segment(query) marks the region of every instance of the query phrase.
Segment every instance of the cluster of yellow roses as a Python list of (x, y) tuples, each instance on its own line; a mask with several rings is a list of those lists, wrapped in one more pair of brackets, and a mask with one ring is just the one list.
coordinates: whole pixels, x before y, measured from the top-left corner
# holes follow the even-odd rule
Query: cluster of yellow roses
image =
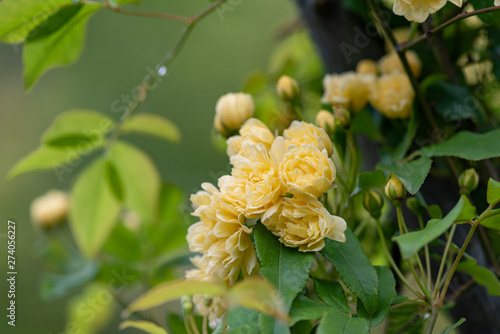
[[(413, 102), (415, 94), (410, 81), (404, 70), (403, 64), (395, 51), (391, 51), (377, 62), (367, 59), (360, 61), (357, 65), (356, 71), (351, 71), (340, 74), (330, 74), (325, 76), (323, 80), (324, 92), (322, 103), (345, 108), (352, 112), (357, 112), (365, 108), (368, 102), (377, 110), (388, 118), (407, 118), (411, 115)], [(422, 65), (417, 53), (408, 50), (405, 55), (413, 74), (417, 77), (421, 74)]]
[[(264, 123), (254, 118), (250, 118), (243, 123), (238, 135), (230, 137), (227, 141), (227, 153), (233, 166), (231, 174), (219, 178), (217, 187), (209, 183), (202, 183), (203, 190), (191, 195), (191, 201), (195, 210), (193, 214), (201, 220), (189, 228), (187, 238), (190, 250), (202, 254), (191, 259), (196, 268), (186, 272), (187, 279), (200, 280), (217, 280), (233, 285), (240, 275), (246, 276), (254, 274), (258, 268), (255, 249), (250, 236), (253, 224), (258, 219), (287, 246), (296, 248), (300, 251), (318, 251), (324, 247), (324, 237), (345, 242), (346, 222), (341, 218), (330, 214), (318, 198), (331, 187), (336, 175), (336, 169), (330, 157), (333, 150), (332, 143), (325, 130), (309, 123), (295, 121), (284, 131), (282, 136), (275, 136)], [(213, 299), (209, 306), (202, 296), (195, 296), (194, 301), (199, 312), (203, 314), (208, 313), (211, 324), (215, 326), (225, 310), (220, 300)], [(224, 97), (230, 101), (235, 101), (234, 93)], [(233, 105), (236, 110), (248, 110), (244, 107)], [(218, 120), (214, 124), (223, 124), (225, 120)]]

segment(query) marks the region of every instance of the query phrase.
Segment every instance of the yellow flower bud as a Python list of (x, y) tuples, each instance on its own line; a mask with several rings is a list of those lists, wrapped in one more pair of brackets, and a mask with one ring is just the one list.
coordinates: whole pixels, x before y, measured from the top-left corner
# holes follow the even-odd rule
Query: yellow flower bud
[(332, 132), (334, 128), (334, 118), (332, 113), (326, 110), (321, 110), (317, 113), (316, 117), (316, 121), (315, 119), (316, 124), (328, 132)]
[(364, 74), (377, 75), (378, 73), (378, 64), (374, 60), (368, 59), (364, 59), (360, 61), (359, 61), (356, 67), (356, 72), (360, 74)]
[(466, 170), (461, 174), (459, 178), (460, 194), (467, 195), (469, 194), (478, 187), (479, 183), (479, 178), (478, 174), (475, 169), (471, 168)]
[[(379, 61), (379, 66), (381, 74), (389, 74), (394, 72), (398, 72), (405, 73), (404, 67), (398, 54), (394, 51), (382, 57)], [(422, 64), (416, 52), (410, 50), (405, 52), (405, 56), (407, 60), (412, 72), (414, 76), (419, 77), (421, 73), (422, 68)]]
[(187, 295), (183, 295), (181, 298), (181, 304), (185, 313), (191, 313), (193, 309), (193, 304), (190, 296)]
[(218, 132), (227, 137), (237, 131), (244, 122), (252, 117), (254, 113), (254, 104), (251, 95), (242, 93), (230, 93), (220, 97), (216, 104), (216, 112), (214, 120), (214, 126)]
[(392, 176), (387, 183), (385, 189), (385, 193), (388, 198), (396, 204), (402, 205), (401, 204), (402, 202), (405, 197), (407, 192), (406, 189), (401, 182), (396, 176)]
[(32, 202), (30, 210), (31, 214), (31, 218), (34, 224), (43, 228), (48, 229), (58, 224), (62, 223), (66, 219), (68, 212), (69, 200), (68, 196), (65, 192), (57, 190), (51, 190), (42, 196), (37, 198)]
[(277, 83), (277, 92), (281, 99), (284, 101), (290, 102), (294, 100), (299, 96), (300, 92), (300, 90), (297, 82), (292, 78), (288, 76), (284, 75), (282, 76), (281, 76)]
[(373, 217), (377, 219), (380, 217), (382, 208), (383, 208), (384, 202), (383, 198), (382, 197), (378, 192), (373, 190), (368, 190), (370, 191), (365, 192), (363, 199), (363, 205), (364, 207), (368, 212)]
[(385, 116), (389, 118), (407, 118), (411, 116), (413, 102), (415, 95), (413, 88), (408, 78), (404, 73), (395, 72), (390, 74), (379, 77), (372, 89), (370, 93), (370, 102), (372, 106)]

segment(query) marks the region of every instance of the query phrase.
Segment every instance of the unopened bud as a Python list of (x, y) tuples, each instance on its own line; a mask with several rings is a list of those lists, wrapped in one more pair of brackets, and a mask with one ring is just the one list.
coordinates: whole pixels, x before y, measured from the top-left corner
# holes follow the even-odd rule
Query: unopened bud
[(349, 129), (351, 120), (351, 116), (349, 111), (347, 109), (340, 107), (334, 107), (334, 119), (335, 125), (344, 129)]
[(459, 178), (460, 194), (467, 195), (468, 195), (479, 186), (479, 176), (475, 169), (471, 168), (466, 170), (461, 174)]
[(189, 313), (192, 312), (193, 308), (193, 304), (191, 299), (192, 298), (186, 295), (183, 295), (181, 298), (181, 304), (183, 309), (185, 313)]
[(377, 219), (380, 217), (382, 208), (383, 208), (384, 202), (383, 198), (382, 197), (378, 192), (373, 190), (370, 190), (364, 193), (363, 204), (364, 207), (369, 213), (372, 217)]
[(385, 193), (388, 198), (396, 205), (401, 205), (402, 202), (406, 196), (407, 191), (401, 182), (396, 176), (392, 176), (387, 183), (386, 187), (385, 188)]
[(278, 94), (283, 101), (290, 102), (296, 100), (300, 93), (300, 90), (297, 82), (292, 78), (288, 76), (284, 75), (280, 77), (277, 83), (276, 89)]
[(52, 190), (39, 197), (32, 202), (30, 210), (32, 220), (34, 225), (39, 226), (43, 228), (48, 229), (65, 221), (68, 213), (69, 199), (67, 193), (57, 190)]
[(327, 133), (329, 133), (333, 132), (335, 126), (334, 122), (334, 118), (332, 113), (326, 110), (321, 110), (317, 113), (316, 117), (316, 121), (315, 119), (316, 125), (317, 125), (324, 129)]
[(411, 197), (406, 200), (406, 205), (414, 214), (418, 216), (422, 214), (422, 206), (415, 197)]
[(220, 97), (217, 102), (216, 107), (216, 112), (214, 120), (214, 126), (219, 133), (226, 137), (228, 137), (237, 132), (237, 131), (243, 123), (254, 115), (254, 103), (251, 95), (243, 93), (230, 93)]

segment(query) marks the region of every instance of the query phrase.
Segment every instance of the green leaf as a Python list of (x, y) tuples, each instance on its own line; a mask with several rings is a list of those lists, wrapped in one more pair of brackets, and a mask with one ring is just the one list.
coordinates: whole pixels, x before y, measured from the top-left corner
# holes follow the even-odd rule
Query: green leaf
[(329, 306), (301, 295), (299, 295), (294, 301), (291, 307), (290, 312), (291, 321), (292, 325), (300, 321), (305, 320), (315, 320), (321, 318), (329, 310), (333, 309)]
[(372, 327), (378, 326), (387, 316), (392, 302), (397, 295), (395, 287), (396, 286), (396, 282), (393, 274), (389, 268), (377, 266), (376, 268), (380, 283), (379, 305), (375, 313), (371, 314), (367, 313), (362, 302), (363, 301), (358, 302), (357, 307), (358, 316), (367, 319), (369, 326)]
[(487, 202), (490, 204), (496, 203), (500, 201), (500, 182), (496, 181), (491, 178), (490, 178), (488, 182), (487, 191)]
[(261, 333), (284, 334), (290, 334), (290, 329), (287, 323), (281, 321), (277, 321), (272, 317), (268, 315), (263, 314), (259, 314), (259, 326)]
[(48, 17), (52, 14), (56, 12), (61, 8), (65, 6), (73, 6), (66, 0), (54, 0), (49, 2), (45, 0), (4, 0), (0, 2), (0, 40), (7, 43), (19, 43), (23, 42), (30, 32)]
[(464, 200), (464, 204), (462, 210), (459, 215), (456, 219), (458, 222), (458, 220), (465, 221), (469, 221), (475, 218), (476, 218), (476, 208), (472, 205), (467, 197), (463, 195), (462, 197)]
[(378, 168), (383, 169), (392, 173), (400, 180), (408, 191), (413, 195), (418, 192), (418, 191), (424, 182), (431, 168), (432, 160), (427, 157), (423, 156), (417, 159), (397, 165), (388, 165), (380, 163), (377, 166)]
[(32, 41), (46, 37), (50, 35), (58, 30), (63, 26), (84, 7), (81, 4), (76, 6), (62, 7), (60, 10), (50, 16), (29, 33), (26, 39), (26, 42)]
[(95, 161), (79, 175), (73, 187), (71, 194), (70, 213), (70, 224), (75, 238), (83, 254), (88, 257), (95, 256), (107, 239), (117, 221), (118, 215), (121, 209), (121, 205), (111, 189), (109, 182), (106, 177), (106, 160), (100, 158)]
[(380, 133), (377, 129), (373, 121), (372, 116), (369, 111), (365, 109), (365, 110), (361, 111), (358, 113), (354, 114), (351, 123), (350, 130), (354, 133), (362, 134), (366, 136), (371, 139), (381, 142), (384, 140)]
[(173, 300), (179, 299), (184, 295), (193, 295), (197, 294), (215, 296), (220, 296), (226, 294), (226, 288), (221, 284), (213, 282), (199, 281), (187, 281), (183, 279), (167, 282), (156, 286), (140, 296), (128, 306), (126, 310), (128, 314), (138, 311), (150, 309), (164, 304)]
[[(493, 24), (500, 22), (500, 14), (497, 12), (488, 12), (476, 16), (484, 22), (488, 24), (494, 23)], [(489, 7), (490, 7), (494, 4), (489, 0), (478, 0), (474, 1), (474, 9), (481, 9)]]
[(346, 237), (346, 242), (342, 243), (325, 238), (325, 246), (321, 252), (335, 267), (344, 283), (358, 298), (362, 300), (365, 307), (368, 313), (374, 313), (378, 307), (379, 297), (379, 280), (375, 269), (365, 254), (357, 238), (348, 227), (345, 233)]
[[(57, 30), (42, 38), (37, 38), (27, 41), (24, 47), (24, 52), (23, 56), (24, 62), (24, 70), (25, 86), (28, 91), (41, 75), (53, 67), (64, 65), (68, 65), (76, 61), (83, 48), (86, 26), (88, 20), (102, 5), (86, 5), (76, 5), (78, 6), (84, 6), (62, 26)], [(38, 26), (36, 29), (42, 28)]]
[(307, 282), (310, 267), (313, 261), (313, 254), (301, 252), (295, 249), (284, 246), (263, 224), (258, 224), (254, 229), (254, 234), (257, 254), (261, 265), (260, 274), (276, 286), (283, 298), (288, 309), (299, 292), (303, 290)]
[(424, 155), (429, 157), (438, 156), (451, 156), (458, 157), (463, 159), (475, 161), (492, 158), (500, 156), (500, 145), (497, 144), (500, 142), (500, 128), (486, 133), (480, 134), (465, 131), (461, 131), (449, 139), (443, 142), (423, 148), (419, 151)]
[(455, 122), (468, 119), (482, 120), (481, 114), (474, 100), (467, 87), (456, 85), (443, 81), (437, 81), (430, 85), (426, 92), (427, 99), (434, 104), (434, 108), (438, 114), (440, 114), (446, 122)]
[(370, 334), (370, 329), (366, 320), (362, 318), (353, 318), (349, 316), (339, 313), (336, 311), (328, 311), (322, 319), (320, 324), (317, 329), (316, 334), (329, 334), (333, 333), (338, 334)]
[(496, 209), (491, 211), (489, 217), (486, 218), (480, 222), (480, 224), (488, 228), (497, 229), (495, 230), (500, 230), (500, 209)]
[[(73, 171), (73, 167), (83, 157), (82, 155), (83, 151), (77, 150), (70, 147), (55, 147), (41, 146), (19, 161), (9, 172), (6, 179), (10, 180), (17, 176), (28, 172), (40, 170), (48, 170), (53, 169), (59, 178), (66, 173)], [(83, 152), (87, 154), (100, 147), (99, 145), (91, 145)]]
[(470, 275), (477, 283), (486, 287), (490, 295), (500, 296), (500, 283), (497, 277), (488, 269), (484, 267), (478, 265), (475, 259), (470, 258), (464, 262), (460, 262), (457, 267), (457, 270), (464, 272)]
[(351, 310), (347, 302), (344, 291), (340, 283), (336, 281), (330, 280), (325, 280), (314, 278), (314, 285), (315, 291), (318, 297), (325, 303), (333, 307), (340, 312), (351, 314)]
[(154, 323), (146, 321), (136, 321), (128, 320), (123, 322), (119, 325), (119, 329), (122, 330), (129, 328), (134, 328), (150, 334), (168, 334), (166, 330), (159, 326)]
[(156, 221), (158, 200), (161, 184), (159, 174), (154, 164), (148, 156), (141, 150), (127, 143), (119, 141), (112, 147), (109, 157), (115, 167), (121, 181), (123, 188), (124, 203), (129, 208), (135, 211), (140, 215), (142, 219), (148, 222)]
[(138, 237), (138, 235), (126, 227), (122, 224), (118, 224), (113, 230), (103, 248), (104, 252), (111, 254), (124, 261), (128, 263), (138, 261), (142, 258), (142, 254), (141, 243)]
[(454, 330), (458, 327), (467, 320), (465, 318), (461, 318), (460, 320), (453, 325), (445, 328), (441, 333), (442, 334), (451, 334), (453, 330)]
[(379, 188), (385, 186), (386, 182), (386, 178), (383, 171), (381, 170), (374, 170), (376, 171), (361, 172), (359, 175), (359, 187), (362, 189)]
[(125, 123), (122, 129), (123, 133), (136, 133), (148, 135), (172, 142), (178, 143), (181, 137), (179, 128), (171, 121), (159, 115), (146, 113), (142, 113), (132, 117), (130, 120)]
[(418, 252), (422, 247), (435, 239), (445, 232), (454, 222), (459, 216), (464, 206), (464, 197), (462, 196), (454, 208), (442, 219), (433, 219), (429, 221), (423, 230), (412, 232), (395, 237), (394, 240), (398, 244), (404, 259), (408, 259)]
[(443, 215), (441, 208), (437, 205), (434, 204), (427, 207), (426, 208), (426, 209), (430, 217), (434, 219), (440, 219), (444, 216)]
[(389, 312), (388, 325), (386, 330), (387, 334), (405, 333), (406, 334), (423, 334), (423, 326), (425, 321), (422, 316), (419, 304), (413, 303), (404, 303), (391, 307)]
[(239, 334), (243, 333), (248, 334), (261, 334), (260, 329), (258, 325), (258, 320), (259, 314), (257, 311), (251, 310), (241, 307), (237, 307), (235, 308), (231, 308), (226, 314), (226, 323), (228, 327), (224, 331), (224, 322), (221, 323), (213, 333), (214, 334)]
[(63, 113), (59, 115), (45, 132), (42, 137), (42, 142), (47, 145), (54, 145), (61, 146), (60, 143), (68, 142), (73, 143), (74, 148), (84, 145), (97, 145), (102, 146), (105, 139), (105, 135), (114, 127), (114, 122), (106, 116), (96, 111), (80, 109), (75, 109)]

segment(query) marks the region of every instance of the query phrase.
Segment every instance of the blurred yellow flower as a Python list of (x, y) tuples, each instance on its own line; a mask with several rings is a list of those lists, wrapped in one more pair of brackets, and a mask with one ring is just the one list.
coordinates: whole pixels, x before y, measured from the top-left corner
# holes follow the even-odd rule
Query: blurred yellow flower
[(495, 6), (500, 6), (500, 0), (495, 0), (494, 5)]
[(251, 118), (245, 122), (239, 131), (240, 135), (230, 137), (227, 141), (227, 155), (230, 157), (236, 154), (238, 154), (242, 146), (246, 144), (256, 144), (260, 143), (264, 145), (269, 150), (274, 140), (274, 136), (267, 126), (261, 121), (255, 118)]
[[(434, 13), (446, 5), (447, 0), (395, 0), (393, 10), (396, 15), (404, 16), (407, 20), (421, 23), (425, 21), (429, 15)], [(457, 6), (462, 8), (462, 0), (448, 0)]]
[(218, 132), (225, 136), (226, 136), (239, 129), (239, 128), (245, 121), (253, 116), (254, 112), (254, 105), (253, 100), (250, 94), (240, 93), (228, 93), (228, 94), (221, 96), (216, 103), (216, 112), (214, 120), (214, 125)]
[[(398, 72), (405, 73), (404, 67), (397, 53), (394, 51), (382, 57), (379, 61), (379, 67), (382, 74), (389, 74), (394, 72)], [(416, 52), (410, 50), (405, 52), (405, 56), (407, 60), (412, 72), (414, 76), (419, 77), (421, 73), (422, 68), (422, 64)]]
[(271, 215), (263, 217), (263, 223), (272, 233), (280, 237), (280, 241), (287, 246), (292, 247), (298, 247), (299, 251), (319, 251), (325, 246), (324, 238), (328, 238), (342, 242), (345, 241), (346, 222), (342, 218), (331, 215), (319, 201), (315, 198), (302, 198), (295, 197), (284, 199), (284, 203)]
[(390, 74), (379, 77), (374, 86), (370, 94), (370, 102), (372, 106), (385, 116), (389, 118), (408, 118), (411, 114), (413, 101), (415, 94), (408, 77), (404, 74), (397, 72), (395, 72)]
[(283, 135), (285, 142), (285, 146), (293, 145), (297, 146), (306, 145), (311, 145), (319, 149), (320, 151), (325, 150), (327, 151), (328, 155), (331, 155), (333, 151), (333, 146), (331, 141), (329, 137), (323, 128), (318, 127), (312, 124), (305, 122), (293, 121), (288, 129), (284, 130)]
[(375, 78), (373, 75), (361, 74), (352, 71), (339, 74), (326, 75), (323, 80), (324, 95), (323, 96), (321, 102), (326, 104), (330, 104), (333, 106), (340, 106), (354, 112), (360, 111), (366, 106), (369, 89)]
[(57, 190), (50, 190), (45, 194), (35, 199), (32, 203), (30, 208), (31, 218), (34, 225), (46, 228), (50, 228), (64, 221), (67, 217), (69, 204), (69, 196), (65, 192)]
[(356, 72), (360, 74), (378, 75), (378, 65), (376, 61), (369, 59), (364, 59), (360, 61), (359, 61), (356, 67)]
[(289, 145), (285, 153), (279, 158), (280, 178), (286, 192), (292, 193), (293, 195), (303, 197), (318, 197), (331, 187), (336, 175), (336, 170), (332, 160), (329, 158), (326, 150), (321, 151), (317, 148), (311, 145), (303, 145), (301, 146)]

